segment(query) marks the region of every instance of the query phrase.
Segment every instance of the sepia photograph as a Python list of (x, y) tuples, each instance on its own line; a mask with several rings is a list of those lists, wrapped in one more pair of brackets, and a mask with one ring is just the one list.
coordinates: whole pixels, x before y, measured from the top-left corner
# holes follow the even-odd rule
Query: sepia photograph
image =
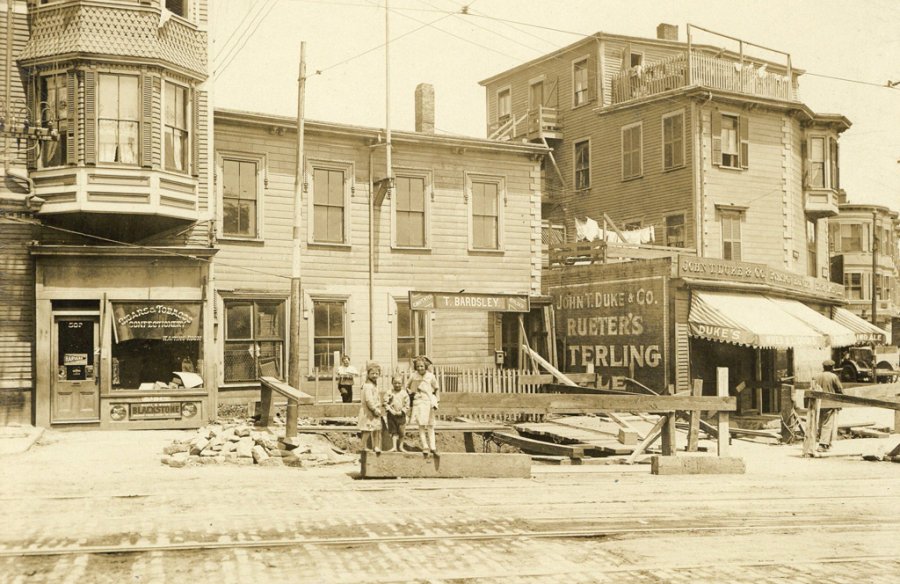
[(894, 583), (900, 570), (900, 292), (900, 4), (894, 0), (230, 0), (0, 0), (0, 152), (0, 583), (545, 584)]

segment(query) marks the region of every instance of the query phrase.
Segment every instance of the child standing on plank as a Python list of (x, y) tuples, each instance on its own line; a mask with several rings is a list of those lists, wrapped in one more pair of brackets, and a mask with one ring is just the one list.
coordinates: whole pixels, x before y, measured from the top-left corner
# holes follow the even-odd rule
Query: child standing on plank
[(371, 442), (371, 448), (377, 453), (380, 453), (382, 425), (382, 418), (385, 413), (383, 405), (383, 400), (377, 386), (377, 381), (381, 371), (379, 365), (373, 361), (369, 361), (366, 367), (367, 378), (362, 387), (360, 412), (358, 418), (358, 427), (361, 432), (361, 446), (363, 450), (367, 450)]
[(392, 440), (392, 446), (391, 451), (397, 451), (406, 452), (403, 442), (407, 417), (410, 409), (410, 404), (409, 395), (403, 387), (402, 377), (397, 376), (392, 377), (392, 391), (385, 395), (386, 421), (387, 428)]

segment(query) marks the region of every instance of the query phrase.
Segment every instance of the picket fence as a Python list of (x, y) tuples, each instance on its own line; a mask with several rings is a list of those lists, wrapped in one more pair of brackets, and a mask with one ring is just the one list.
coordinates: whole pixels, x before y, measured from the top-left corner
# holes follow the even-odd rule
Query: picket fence
[[(434, 372), (437, 378), (440, 391), (444, 393), (464, 393), (529, 394), (540, 393), (542, 384), (552, 382), (553, 378), (548, 374), (536, 374), (526, 370), (490, 368), (472, 369), (453, 367), (435, 367)], [(314, 396), (317, 403), (338, 403), (340, 399), (335, 380), (331, 376), (314, 372), (315, 384)], [(503, 421), (507, 422), (528, 421), (543, 421), (543, 414), (484, 414), (465, 416), (474, 421)], [(379, 389), (384, 392), (390, 391), (392, 379), (395, 373), (405, 381), (410, 376), (410, 370), (393, 371), (384, 368), (377, 381)], [(358, 401), (358, 393), (362, 380), (354, 388), (354, 401)]]

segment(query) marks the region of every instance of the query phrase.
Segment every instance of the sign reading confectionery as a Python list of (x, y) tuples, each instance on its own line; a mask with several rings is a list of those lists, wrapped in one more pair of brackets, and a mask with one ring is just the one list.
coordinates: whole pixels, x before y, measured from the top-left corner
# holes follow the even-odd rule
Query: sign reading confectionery
[(496, 294), (436, 292), (410, 291), (409, 295), (410, 309), (415, 310), (452, 310), (502, 312), (530, 312), (530, 297), (525, 294)]
[(201, 304), (197, 302), (173, 302), (158, 301), (154, 302), (113, 302), (113, 315), (115, 322), (116, 343), (134, 339), (158, 339), (166, 341), (200, 340), (201, 331), (200, 324)]

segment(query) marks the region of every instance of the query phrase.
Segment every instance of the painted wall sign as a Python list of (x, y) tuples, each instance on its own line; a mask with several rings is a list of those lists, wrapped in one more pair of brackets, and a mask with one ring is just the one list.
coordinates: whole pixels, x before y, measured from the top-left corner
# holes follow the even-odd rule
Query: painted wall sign
[(188, 302), (117, 302), (112, 304), (115, 323), (116, 341), (120, 342), (135, 339), (147, 339), (178, 340), (186, 338), (200, 338), (201, 331), (200, 324), (201, 304)]
[(503, 294), (456, 293), (438, 292), (409, 291), (410, 309), (415, 310), (454, 310), (504, 312), (530, 312), (530, 300), (528, 295)]
[(602, 281), (558, 287), (551, 287), (549, 291), (555, 308), (557, 333), (564, 343), (560, 357), (564, 371), (583, 372), (592, 367), (600, 376), (601, 386), (613, 389), (626, 389), (625, 377), (630, 377), (656, 391), (662, 391), (668, 387), (667, 347), (668, 343), (668, 304), (666, 278), (661, 276)]
[(699, 258), (680, 255), (678, 259), (678, 275), (682, 277), (738, 283), (762, 284), (775, 288), (821, 295), (836, 299), (843, 299), (845, 290), (842, 285), (819, 278), (815, 278), (773, 268), (766, 265), (709, 258)]

